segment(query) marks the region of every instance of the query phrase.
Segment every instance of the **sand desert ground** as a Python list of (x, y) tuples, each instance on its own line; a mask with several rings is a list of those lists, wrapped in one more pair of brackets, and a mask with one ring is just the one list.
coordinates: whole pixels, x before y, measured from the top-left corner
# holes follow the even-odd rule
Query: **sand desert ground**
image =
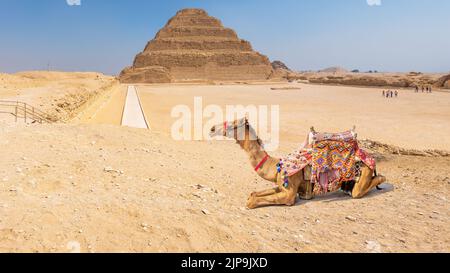
[[(202, 98), (204, 107), (211, 105), (217, 105), (224, 109), (228, 105), (265, 105), (270, 106), (278, 104), (281, 108), (281, 142), (285, 148), (283, 152), (292, 151), (305, 137), (310, 127), (315, 126), (318, 130), (334, 132), (347, 128), (357, 127), (359, 134), (365, 138), (373, 139), (384, 143), (409, 149), (419, 148), (423, 150), (431, 149), (446, 150), (450, 147), (450, 125), (448, 121), (450, 117), (450, 92), (436, 92), (432, 94), (417, 94), (410, 90), (400, 90), (399, 98), (391, 100), (382, 97), (382, 88), (370, 88), (284, 83), (241, 85), (232, 84), (216, 85), (168, 84), (156, 85), (142, 85), (137, 87), (144, 111), (153, 129), (170, 134), (173, 123), (176, 119), (171, 117), (171, 110), (178, 105), (187, 105), (190, 109), (194, 109), (194, 100), (197, 96)], [(104, 116), (110, 111), (110, 105), (123, 102), (123, 93), (118, 93), (115, 97), (105, 100), (103, 110), (96, 107), (97, 115)], [(91, 118), (90, 113), (82, 114), (77, 118), (83, 120), (89, 119), (93, 123), (119, 125), (117, 117), (110, 120)], [(122, 84), (121, 89), (125, 90), (127, 86)]]
[[(185, 9), (178, 12), (148, 43), (132, 64), (115, 77), (101, 74), (39, 71), (0, 75), (0, 112), (5, 112), (1, 101), (22, 101), (46, 112), (51, 123), (39, 124), (15, 118), (11, 113), (0, 114), (0, 252), (450, 252), (450, 76), (444, 74), (402, 73), (354, 73), (338, 67), (316, 72), (292, 72), (281, 62), (273, 62), (217, 19), (200, 9)], [(214, 104), (223, 109), (227, 105), (280, 106), (280, 147), (272, 153), (276, 157), (292, 152), (303, 142), (312, 125), (319, 131), (340, 132), (356, 126), (361, 146), (373, 153), (378, 162), (378, 172), (388, 177), (381, 191), (374, 190), (365, 199), (355, 200), (340, 192), (307, 201), (300, 200), (292, 207), (269, 207), (253, 210), (244, 208), (250, 192), (274, 187), (257, 176), (249, 164), (247, 155), (232, 141), (196, 140), (176, 141), (171, 134), (171, 128), (176, 119), (170, 115), (174, 107), (185, 104), (192, 112), (195, 97), (202, 97), (204, 107)], [(140, 110), (131, 112), (147, 121), (150, 129), (123, 127), (126, 98), (135, 87), (137, 91), (132, 104)], [(433, 93), (413, 93), (414, 86), (433, 86)], [(382, 90), (399, 90), (399, 98), (382, 98)]]
[[(244, 252), (450, 252), (450, 209), (448, 205), (450, 181), (449, 135), (450, 131), (450, 93), (415, 94), (410, 90), (401, 90), (400, 99), (388, 100), (381, 98), (381, 89), (371, 88), (279, 83), (270, 84), (178, 85), (136, 85), (152, 130), (135, 129), (119, 126), (127, 88), (110, 77), (93, 75), (81, 79), (71, 80), (36, 77), (25, 87), (17, 87), (13, 93), (6, 93), (17, 75), (2, 75), (1, 99), (27, 98), (29, 103), (57, 113), (55, 101), (87, 92), (94, 95), (82, 98), (72, 110), (58, 113), (66, 122), (45, 125), (14, 123), (6, 115), (1, 119), (0, 134), (0, 212), (0, 251), (8, 252)], [(252, 191), (270, 188), (270, 184), (258, 178), (248, 164), (247, 156), (233, 142), (197, 141), (175, 141), (170, 137), (171, 107), (180, 104), (192, 105), (194, 96), (204, 96), (204, 104), (279, 104), (281, 108), (281, 147), (273, 155), (281, 155), (296, 149), (312, 124), (322, 131), (340, 131), (356, 125), (361, 139), (368, 139), (391, 145), (385, 146), (364, 141), (364, 146), (374, 153), (379, 161), (379, 171), (389, 178), (384, 191), (374, 191), (365, 199), (355, 200), (338, 193), (308, 201), (299, 201), (295, 207), (271, 207), (254, 210), (245, 210), (245, 202)], [(407, 155), (408, 149), (448, 151), (439, 154)], [(271, 90), (271, 87), (289, 87), (293, 85), (301, 90)], [(67, 88), (73, 92), (67, 96)]]

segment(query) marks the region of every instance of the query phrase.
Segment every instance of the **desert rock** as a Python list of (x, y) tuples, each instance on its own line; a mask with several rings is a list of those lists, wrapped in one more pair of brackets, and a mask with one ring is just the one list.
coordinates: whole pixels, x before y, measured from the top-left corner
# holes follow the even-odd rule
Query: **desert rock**
[(443, 88), (450, 89), (450, 74), (448, 75), (446, 75), (440, 78), (436, 81), (435, 86), (439, 88)]
[(331, 67), (318, 71), (321, 73), (333, 73), (337, 74), (342, 73), (348, 73), (349, 71), (341, 67)]
[(293, 79), (304, 80), (310, 82), (308, 83), (334, 85), (357, 86), (386, 87), (401, 88), (413, 88), (417, 86), (423, 87), (435, 85), (437, 87), (445, 87), (445, 80), (439, 86), (438, 79), (443, 76), (441, 74), (409, 73), (410, 74), (402, 73), (348, 73), (338, 70), (327, 72), (329, 70), (323, 70), (319, 72), (307, 72), (297, 73), (291, 72), (289, 76)]
[(272, 66), (274, 70), (279, 69), (285, 70), (288, 71), (292, 71), (287, 65), (280, 61), (274, 61), (273, 63), (272, 61)]

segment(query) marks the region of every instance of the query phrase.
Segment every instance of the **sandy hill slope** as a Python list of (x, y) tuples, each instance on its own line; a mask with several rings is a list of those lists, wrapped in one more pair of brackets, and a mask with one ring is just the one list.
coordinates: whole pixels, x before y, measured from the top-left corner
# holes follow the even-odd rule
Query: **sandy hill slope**
[(128, 83), (161, 83), (185, 81), (234, 80), (265, 80), (272, 74), (272, 68), (268, 58), (254, 51), (250, 43), (239, 38), (234, 30), (224, 27), (219, 20), (208, 15), (203, 9), (185, 9), (178, 12), (157, 34), (155, 38), (148, 43), (143, 52), (137, 55), (132, 66), (123, 70), (120, 76), (120, 81)]
[(104, 75), (100, 73), (88, 72), (59, 72), (37, 71), (32, 71), (13, 74), (0, 74), (0, 100), (16, 101), (20, 101), (28, 103), (37, 108), (48, 113), (53, 121), (62, 121), (67, 120), (74, 116), (80, 108), (85, 103), (99, 94), (109, 89), (117, 83), (114, 77)]
[(184, 252), (188, 251), (245, 252), (313, 252), (321, 251), (388, 252), (394, 251), (431, 252), (448, 252), (450, 243), (449, 231), (449, 158), (400, 156), (381, 151), (376, 155), (380, 160), (379, 171), (387, 175), (392, 186), (387, 186), (385, 191), (372, 193), (368, 198), (356, 200), (337, 194), (307, 202), (301, 201), (294, 207), (273, 207), (250, 211), (244, 208), (248, 193), (273, 186), (257, 177), (247, 163), (247, 157), (233, 142), (175, 142), (162, 133), (108, 126), (62, 125), (44, 125), (30, 127), (0, 126), (0, 163), (0, 252), (116, 252), (121, 251), (144, 252)]

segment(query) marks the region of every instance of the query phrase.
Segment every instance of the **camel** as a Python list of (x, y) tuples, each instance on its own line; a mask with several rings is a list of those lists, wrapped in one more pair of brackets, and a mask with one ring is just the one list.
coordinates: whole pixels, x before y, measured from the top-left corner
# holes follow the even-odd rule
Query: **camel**
[[(314, 198), (312, 184), (304, 178), (305, 169), (288, 178), (288, 183), (282, 178), (277, 169), (280, 159), (272, 157), (264, 150), (262, 142), (257, 135), (255, 130), (250, 124), (248, 118), (244, 118), (231, 122), (227, 122), (212, 127), (210, 133), (211, 137), (221, 136), (222, 137), (231, 136), (235, 139), (237, 144), (248, 154), (251, 165), (260, 177), (277, 185), (274, 188), (258, 192), (253, 192), (247, 200), (247, 208), (254, 209), (267, 206), (292, 206), (296, 204), (297, 196), (301, 199), (306, 200), (310, 200)], [(377, 173), (364, 164), (361, 169), (361, 176), (350, 192), (351, 196), (356, 199), (362, 198), (367, 195), (370, 191), (378, 187), (386, 181), (386, 178), (380, 175), (373, 175)], [(243, 136), (238, 138), (238, 135), (243, 132)]]

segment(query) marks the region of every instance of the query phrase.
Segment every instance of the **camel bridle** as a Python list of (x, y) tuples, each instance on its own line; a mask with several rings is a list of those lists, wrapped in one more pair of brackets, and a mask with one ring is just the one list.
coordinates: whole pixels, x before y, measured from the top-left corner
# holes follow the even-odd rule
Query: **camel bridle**
[[(246, 127), (246, 129), (250, 130), (250, 124), (247, 119), (243, 124), (237, 126), (236, 124), (234, 127), (232, 127), (228, 126), (228, 122), (226, 121), (224, 122), (223, 127), (223, 136), (226, 137), (227, 137), (230, 130), (231, 129), (233, 130), (234, 136), (237, 140), (237, 133), (240, 128), (245, 127)], [(270, 156), (266, 153), (265, 152), (265, 156), (261, 161), (255, 168), (254, 170), (257, 172), (261, 169), (268, 160)], [(260, 141), (258, 137), (258, 139), (258, 144)]]
[(233, 127), (228, 126), (228, 122), (226, 120), (223, 125), (223, 136), (226, 137), (228, 136), (232, 128), (234, 136), (236, 139), (237, 137), (237, 133), (239, 129), (245, 126), (247, 130), (247, 127), (249, 127), (249, 124), (247, 120), (244, 124), (238, 125), (236, 125)]

